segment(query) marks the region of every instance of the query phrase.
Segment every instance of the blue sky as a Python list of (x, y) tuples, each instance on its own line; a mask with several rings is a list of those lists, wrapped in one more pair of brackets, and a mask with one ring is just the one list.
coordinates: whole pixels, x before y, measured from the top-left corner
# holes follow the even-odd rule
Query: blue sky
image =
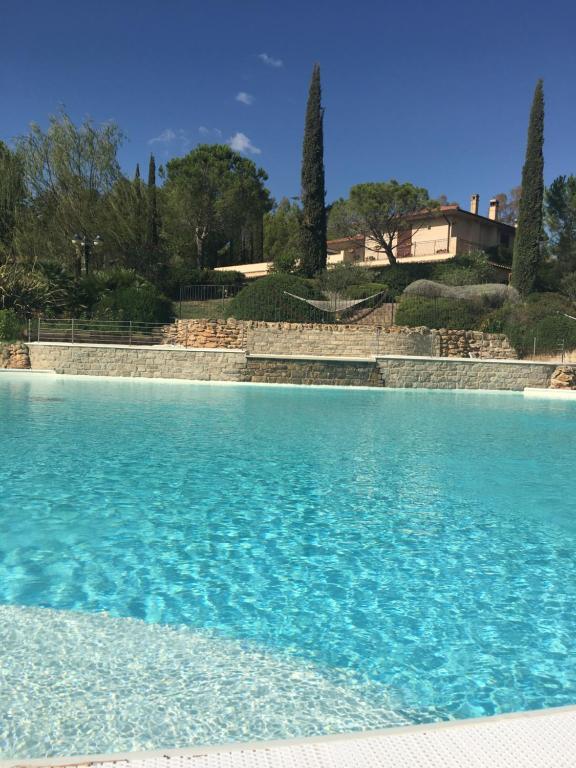
[(274, 197), (299, 195), (300, 151), (307, 88), (313, 62), (321, 64), (325, 110), (327, 201), (346, 195), (353, 183), (394, 178), (427, 187), (433, 196), (442, 193), (466, 206), (473, 191), (481, 194), (481, 212), (485, 213), (490, 196), (519, 184), (530, 104), (537, 77), (544, 77), (546, 104), (546, 183), (559, 174), (576, 172), (576, 10), (574, 2), (501, 0), (392, 3), (387, 0), (146, 0), (33, 0), (17, 3), (1, 0), (2, 42), (0, 49), (0, 85), (3, 107), (0, 118), (0, 139), (9, 140), (25, 131), (32, 120), (42, 124), (63, 103), (76, 121), (89, 114), (96, 122), (115, 119), (128, 136), (121, 153), (122, 167), (131, 174), (137, 160), (145, 167), (151, 149), (161, 162), (204, 141), (230, 141), (267, 170)]

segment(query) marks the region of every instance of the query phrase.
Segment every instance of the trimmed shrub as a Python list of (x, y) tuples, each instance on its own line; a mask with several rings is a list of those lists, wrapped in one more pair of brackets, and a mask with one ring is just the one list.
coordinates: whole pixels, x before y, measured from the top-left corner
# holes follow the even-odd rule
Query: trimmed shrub
[(362, 299), (374, 296), (376, 297), (359, 306), (359, 308), (375, 307), (384, 302), (394, 301), (394, 297), (391, 295), (387, 286), (381, 283), (367, 283), (359, 285), (354, 285), (349, 287), (340, 293), (341, 297), (352, 300), (357, 299)]
[(503, 305), (506, 301), (513, 302), (519, 300), (518, 292), (510, 286), (498, 283), (488, 283), (477, 285), (451, 286), (438, 282), (426, 280), (418, 280), (408, 286), (404, 291), (404, 295), (412, 295), (427, 298), (445, 298), (471, 302), (480, 307), (495, 308)]
[(8, 309), (0, 310), (0, 341), (7, 341), (16, 340), (22, 335), (22, 322), (18, 316), (13, 310)]
[(130, 321), (145, 323), (161, 323), (170, 322), (174, 316), (172, 302), (161, 294), (150, 283), (139, 287), (120, 287), (105, 294), (93, 307), (92, 316), (97, 319)]
[[(261, 278), (248, 285), (231, 301), (229, 309), (229, 316), (242, 320), (286, 321), (291, 322), (313, 322), (319, 319), (322, 313), (304, 302), (286, 295), (285, 292), (306, 298), (322, 298), (312, 281), (302, 279), (292, 275), (277, 273)], [(324, 319), (329, 319), (327, 315)]]
[(390, 290), (391, 294), (395, 296), (401, 294), (408, 285), (418, 279), (428, 279), (432, 277), (435, 265), (431, 264), (395, 264), (377, 271), (370, 270), (372, 278), (375, 282), (381, 282), (386, 284)]
[(476, 328), (482, 316), (482, 310), (468, 301), (445, 298), (426, 298), (419, 296), (412, 296), (404, 295), (397, 306), (395, 320), (396, 324), (414, 327), (421, 326), (432, 328), (445, 328), (457, 330), (471, 330)]

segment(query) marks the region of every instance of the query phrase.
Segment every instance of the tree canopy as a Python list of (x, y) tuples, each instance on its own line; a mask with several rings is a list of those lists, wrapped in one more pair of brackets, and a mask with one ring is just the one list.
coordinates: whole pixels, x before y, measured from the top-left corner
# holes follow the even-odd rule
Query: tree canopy
[(323, 110), (321, 99), (320, 66), (315, 64), (313, 70), (307, 104), (303, 145), (301, 180), (302, 191), (301, 248), (301, 269), (304, 274), (310, 277), (326, 267), (327, 252), (326, 247), (326, 222), (324, 156), (323, 121)]
[(541, 256), (543, 237), (543, 209), (544, 187), (543, 171), (544, 165), (543, 153), (544, 131), (544, 106), (543, 83), (540, 79), (536, 86), (529, 121), (526, 154), (522, 174), (522, 193), (519, 206), (517, 232), (515, 237), (512, 270), (512, 283), (522, 295), (526, 295), (533, 289)]
[(394, 179), (387, 182), (378, 182), (359, 184), (351, 188), (349, 202), (347, 206), (347, 228), (350, 236), (361, 234), (367, 238), (367, 248), (373, 241), (375, 250), (383, 251), (392, 265), (398, 261), (396, 255), (398, 244), (402, 242), (402, 233), (409, 229), (411, 233), (420, 226), (418, 220), (413, 218), (414, 214), (435, 209), (438, 205), (437, 201), (431, 199), (426, 189), (409, 183), (400, 183)]
[(558, 176), (546, 191), (545, 196), (545, 222), (548, 235), (548, 248), (550, 255), (557, 259), (562, 272), (576, 271), (576, 176)]
[(224, 248), (241, 250), (247, 229), (270, 208), (272, 204), (265, 183), (268, 175), (251, 161), (225, 145), (200, 145), (185, 156), (170, 160), (166, 167), (166, 182), (163, 189), (166, 220), (166, 227), (174, 241), (176, 249), (181, 257), (194, 257), (199, 268), (213, 265)]

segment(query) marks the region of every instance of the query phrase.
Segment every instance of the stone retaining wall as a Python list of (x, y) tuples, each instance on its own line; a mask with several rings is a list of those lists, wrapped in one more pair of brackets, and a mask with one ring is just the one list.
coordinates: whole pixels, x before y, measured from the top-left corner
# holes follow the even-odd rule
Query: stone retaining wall
[(69, 344), (39, 344), (33, 343), (29, 345), (32, 369), (50, 369), (62, 374), (185, 379), (196, 380), (245, 381), (246, 355), (240, 351), (217, 350), (213, 351), (203, 350), (166, 349), (161, 347), (140, 347)]
[(19, 369), (27, 369), (31, 367), (29, 357), (28, 348), (24, 343), (6, 344), (0, 343), (0, 368)]
[(160, 347), (137, 347), (102, 345), (32, 343), (28, 346), (32, 369), (51, 369), (64, 374), (75, 374), (224, 381), (245, 381), (275, 383), (351, 385), (402, 388), (521, 390), (527, 387), (549, 387), (552, 380), (565, 387), (574, 386), (576, 381), (574, 370), (551, 363), (407, 356), (380, 356), (376, 359), (334, 359), (323, 357), (310, 358), (273, 355), (248, 356), (241, 350), (202, 349), (194, 350)]
[(396, 388), (467, 389), (482, 389), (520, 391), (527, 387), (548, 387), (552, 376), (556, 368), (556, 364), (531, 363), (516, 361), (504, 362), (460, 359), (402, 357), (385, 357), (378, 360), (384, 387)]
[(288, 359), (248, 357), (247, 362), (247, 381), (267, 383), (283, 383), (305, 385), (329, 385), (383, 387), (378, 364), (374, 361), (361, 361)]
[(439, 357), (465, 357), (485, 359), (516, 359), (517, 355), (514, 349), (504, 334), (488, 333), (477, 331), (441, 329), (432, 332), (438, 335), (439, 343)]
[(335, 356), (346, 357), (369, 357), (394, 354), (401, 355), (467, 357), (497, 359), (514, 359), (517, 355), (504, 335), (444, 329), (432, 330), (425, 327), (375, 326), (356, 324), (352, 325), (251, 321), (195, 319), (178, 321), (165, 329), (164, 343), (193, 348), (246, 349), (250, 354)]

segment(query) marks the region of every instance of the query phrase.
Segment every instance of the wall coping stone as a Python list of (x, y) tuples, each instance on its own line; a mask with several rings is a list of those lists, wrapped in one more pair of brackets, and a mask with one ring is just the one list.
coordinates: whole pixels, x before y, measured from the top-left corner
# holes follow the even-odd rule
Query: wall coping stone
[(375, 360), (396, 360), (459, 363), (493, 364), (516, 365), (532, 365), (552, 367), (557, 367), (557, 363), (538, 361), (501, 358), (479, 358), (457, 357), (421, 356), (393, 355), (378, 355)]
[(60, 342), (30, 342), (27, 346), (40, 347), (84, 348), (106, 349), (143, 350), (182, 352), (185, 353), (191, 352), (214, 353), (232, 353), (244, 355), (245, 351), (243, 349), (222, 347), (223, 348), (205, 347), (194, 348), (177, 345), (145, 345), (135, 344), (131, 345), (121, 344), (104, 344), (82, 343)]
[(376, 357), (356, 357), (334, 356), (306, 355), (289, 355), (270, 353), (250, 353), (246, 355), (248, 359), (291, 360), (296, 361), (301, 360), (305, 361), (334, 362), (345, 362), (372, 363), (376, 363)]

